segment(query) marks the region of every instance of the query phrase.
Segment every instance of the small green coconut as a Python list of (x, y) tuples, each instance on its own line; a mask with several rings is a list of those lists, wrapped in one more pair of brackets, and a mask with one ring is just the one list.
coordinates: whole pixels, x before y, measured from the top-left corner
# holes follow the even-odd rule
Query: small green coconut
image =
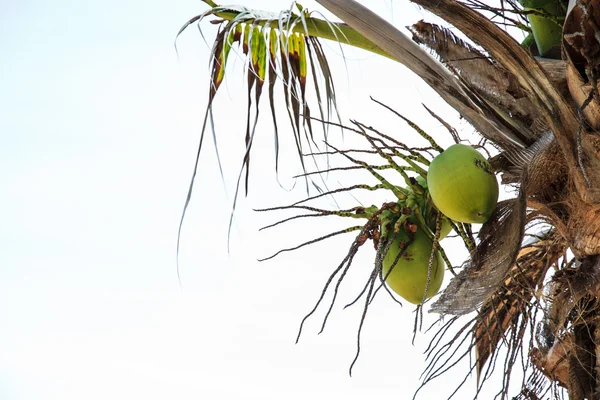
[[(401, 227), (383, 260), (382, 274), (386, 279), (386, 283), (393, 291), (406, 300), (414, 304), (422, 304), (427, 281), (429, 260), (433, 245), (421, 228), (414, 233), (414, 239), (394, 266), (394, 262), (404, 245), (409, 242), (410, 235)], [(431, 275), (427, 293), (427, 298), (434, 296), (440, 289), (444, 275), (444, 262), (440, 252), (436, 250), (433, 260)]]
[(489, 219), (497, 204), (499, 191), (498, 183), (489, 163), (481, 154), (471, 147), (461, 144), (454, 144), (433, 159), (429, 167), (427, 178), (428, 189), (435, 206), (445, 215), (455, 221), (466, 223), (484, 223)]

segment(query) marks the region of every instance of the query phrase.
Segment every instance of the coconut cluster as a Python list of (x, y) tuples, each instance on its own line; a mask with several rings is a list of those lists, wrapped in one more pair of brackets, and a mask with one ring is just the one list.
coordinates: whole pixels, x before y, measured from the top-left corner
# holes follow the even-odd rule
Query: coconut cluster
[(403, 204), (411, 206), (402, 208), (400, 215), (390, 213), (382, 218), (381, 235), (385, 244), (382, 265), (382, 274), (388, 287), (404, 299), (414, 304), (419, 304), (438, 293), (444, 277), (444, 261), (436, 243), (446, 237), (452, 229), (452, 221), (462, 223), (484, 223), (489, 219), (497, 204), (499, 190), (497, 181), (489, 163), (482, 155), (470, 146), (455, 144), (436, 156), (428, 167), (427, 178), (417, 177), (412, 185), (404, 189), (408, 192), (407, 200)]

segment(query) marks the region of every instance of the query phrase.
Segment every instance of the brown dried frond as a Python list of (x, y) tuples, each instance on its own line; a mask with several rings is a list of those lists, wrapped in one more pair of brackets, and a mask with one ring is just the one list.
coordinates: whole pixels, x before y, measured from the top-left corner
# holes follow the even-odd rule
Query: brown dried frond
[(476, 356), (478, 379), (486, 362), (496, 351), (501, 341), (506, 340), (506, 332), (511, 329), (515, 331), (520, 315), (527, 315), (533, 297), (542, 285), (547, 272), (565, 252), (566, 244), (556, 231), (552, 231), (539, 240), (521, 248), (516, 262), (506, 275), (503, 285), (496, 290), (484, 303), (481, 308), (472, 332), (476, 340)]
[(524, 231), (526, 216), (526, 204), (524, 194), (521, 192), (518, 198), (499, 202), (489, 221), (480, 229), (478, 236), (479, 242), (476, 248), (472, 251), (471, 259), (463, 270), (452, 280), (439, 298), (431, 307), (431, 312), (445, 314), (462, 315), (473, 311), (483, 303), (496, 289), (502, 283), (507, 272), (517, 257)]
[(540, 118), (539, 111), (531, 102), (514, 76), (484, 53), (459, 38), (453, 33), (449, 29), (425, 22), (420, 20), (410, 28), (415, 41), (423, 44), (435, 52), (442, 62), (473, 91), (483, 98), (498, 112), (511, 117), (503, 120), (507, 125), (511, 124), (522, 136), (524, 142), (531, 145), (536, 139), (543, 131), (532, 131), (532, 128), (540, 128), (533, 123)]

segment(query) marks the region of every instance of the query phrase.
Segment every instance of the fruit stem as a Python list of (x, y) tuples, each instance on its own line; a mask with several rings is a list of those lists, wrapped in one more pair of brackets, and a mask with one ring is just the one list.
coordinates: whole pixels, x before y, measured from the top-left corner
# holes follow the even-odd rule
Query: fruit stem
[(453, 221), (449, 219), (450, 222), (454, 230), (459, 233), (465, 244), (465, 245), (469, 251), (473, 250), (475, 247), (475, 245), (465, 230), (465, 229), (462, 223), (457, 224)]

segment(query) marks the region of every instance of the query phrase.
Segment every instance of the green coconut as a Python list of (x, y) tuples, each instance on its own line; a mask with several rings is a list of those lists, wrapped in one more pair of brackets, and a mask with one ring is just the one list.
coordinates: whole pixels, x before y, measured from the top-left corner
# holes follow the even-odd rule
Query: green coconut
[(489, 219), (497, 204), (499, 191), (497, 180), (487, 160), (478, 152), (470, 146), (459, 144), (454, 144), (433, 159), (429, 167), (427, 178), (428, 189), (435, 206), (445, 215), (452, 220), (465, 223), (484, 223)]
[[(566, 9), (560, 0), (519, 0), (525, 11), (537, 11), (537, 13), (533, 13), (527, 15), (532, 33), (533, 38), (535, 42), (540, 56), (548, 58), (561, 59), (562, 25), (562, 20), (564, 20)], [(544, 11), (548, 16), (553, 17), (557, 20), (555, 21), (543, 15)]]
[[(409, 242), (409, 234), (401, 227), (383, 260), (382, 276), (386, 277), (386, 283), (393, 291), (406, 300), (414, 304), (421, 304), (424, 296), (428, 273), (428, 265), (433, 245), (431, 241), (420, 228), (414, 234), (414, 239), (394, 266), (394, 262), (402, 249), (404, 244)], [(434, 296), (440, 289), (444, 275), (444, 261), (439, 251), (436, 250), (434, 255), (430, 280), (427, 292), (427, 298)]]

